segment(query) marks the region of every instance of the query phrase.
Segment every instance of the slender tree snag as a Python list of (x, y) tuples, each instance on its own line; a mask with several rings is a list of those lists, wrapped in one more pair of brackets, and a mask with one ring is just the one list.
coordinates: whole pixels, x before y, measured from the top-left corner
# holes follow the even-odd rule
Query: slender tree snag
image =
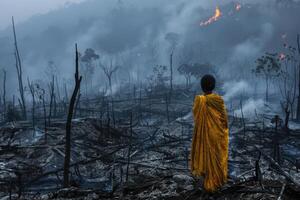
[(13, 33), (14, 39), (15, 53), (16, 65), (18, 80), (19, 86), (20, 98), (20, 104), (22, 111), (23, 117), (26, 121), (27, 116), (26, 111), (26, 106), (24, 92), (23, 81), (23, 77), (22, 66), (19, 52), (17, 42), (16, 32), (15, 28), (14, 19), (12, 16)]
[(81, 94), (79, 90), (79, 93), (75, 104), (74, 117), (75, 119), (77, 116), (77, 111), (79, 107)]
[(30, 82), (29, 78), (27, 78), (28, 84), (29, 89), (32, 97), (32, 125), (34, 129), (35, 127), (35, 103), (36, 105), (35, 96), (35, 88), (33, 83), (31, 82)]
[(55, 80), (56, 84), (56, 88), (57, 98), (58, 102), (61, 102), (60, 88), (59, 85), (58, 78), (56, 75)]
[(246, 128), (244, 115), (243, 108), (243, 104), (242, 99), (244, 98), (241, 98), (240, 103), (241, 114), (243, 127), (244, 139), (246, 138)]
[(51, 119), (52, 115), (53, 105), (55, 94), (55, 83), (54, 74), (52, 77), (52, 80), (49, 85), (50, 99), (49, 111), (48, 120), (48, 126), (52, 125), (51, 124)]
[(45, 138), (45, 142), (47, 145), (47, 113), (46, 109), (45, 96), (45, 92), (46, 91), (42, 90), (42, 94), (41, 98), (43, 106), (44, 122), (44, 126)]
[(263, 176), (262, 178), (262, 173), (260, 168), (260, 164), (259, 164), (261, 156), (261, 152), (259, 152), (259, 154), (258, 158), (255, 162), (255, 181), (259, 182), (260, 186), (263, 188), (262, 182)]
[(6, 113), (6, 70), (3, 70), (3, 92), (2, 97), (3, 103), (4, 113)]
[(77, 95), (80, 88), (81, 80), (82, 80), (82, 76), (79, 75), (79, 60), (78, 62), (79, 57), (77, 47), (77, 43), (75, 46), (76, 51), (76, 55), (75, 78), (75, 86), (70, 102), (67, 120), (66, 125), (65, 147), (65, 151), (64, 168), (64, 175), (63, 186), (65, 187), (69, 187), (69, 174), (71, 147), (71, 126), (74, 109)]
[(113, 124), (115, 128), (115, 123), (114, 106), (113, 98), (112, 83), (112, 78), (113, 74), (117, 71), (119, 67), (117, 66), (113, 67), (113, 62), (111, 58), (110, 65), (110, 66), (101, 65), (101, 67), (104, 73), (108, 80), (109, 84), (110, 93), (111, 101), (111, 108), (113, 123)]
[[(297, 121), (300, 121), (300, 62), (299, 60), (298, 67), (298, 93), (297, 110), (296, 117)], [(300, 36), (298, 33), (297, 38), (297, 42), (298, 54), (300, 58)]]
[(130, 133), (129, 144), (127, 156), (127, 161), (126, 176), (126, 182), (128, 182), (129, 172), (130, 161), (130, 157), (132, 146), (132, 136), (133, 132), (132, 128), (133, 124), (133, 117), (132, 112), (131, 110), (130, 117)]
[(171, 99), (173, 88), (173, 50), (170, 55), (170, 97)]

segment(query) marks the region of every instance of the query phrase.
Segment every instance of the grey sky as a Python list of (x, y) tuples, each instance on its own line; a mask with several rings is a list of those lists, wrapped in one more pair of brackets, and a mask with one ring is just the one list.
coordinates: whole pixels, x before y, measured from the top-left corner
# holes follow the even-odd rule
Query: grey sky
[(9, 25), (11, 22), (11, 16), (15, 16), (15, 20), (17, 23), (25, 20), (36, 14), (43, 14), (55, 9), (60, 8), (64, 6), (66, 6), (71, 3), (76, 3), (81, 2), (86, 0), (0, 0), (0, 29), (2, 29)]

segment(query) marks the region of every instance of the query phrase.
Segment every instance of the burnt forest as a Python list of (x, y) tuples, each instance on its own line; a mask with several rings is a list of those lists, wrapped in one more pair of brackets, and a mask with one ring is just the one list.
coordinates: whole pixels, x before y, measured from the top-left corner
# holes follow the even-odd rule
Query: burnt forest
[[(4, 0), (0, 5), (0, 94), (0, 200), (70, 200), (122, 199), (151, 200), (187, 200), (210, 199), (220, 200), (257, 199), (296, 200), (300, 198), (300, 0), (93, 0), (45, 1), (27, 0)], [(195, 96), (202, 94), (200, 84), (201, 76), (211, 73), (216, 79), (216, 93), (223, 97), (228, 114), (229, 141), (228, 182), (214, 193), (208, 193), (198, 185), (190, 170), (190, 156), (194, 124), (192, 109)]]

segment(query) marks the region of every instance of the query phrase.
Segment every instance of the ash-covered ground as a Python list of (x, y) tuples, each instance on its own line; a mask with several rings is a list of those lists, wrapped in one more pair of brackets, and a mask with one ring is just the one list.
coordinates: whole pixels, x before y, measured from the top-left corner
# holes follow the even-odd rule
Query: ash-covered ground
[[(41, 119), (33, 129), (30, 121), (16, 121), (3, 124), (0, 130), (1, 141), (0, 152), (0, 194), (1, 200), (10, 199), (279, 199), (299, 199), (300, 171), (300, 130), (294, 122), (289, 130), (282, 128), (279, 119), (277, 127), (272, 115), (259, 115), (249, 118), (235, 117), (229, 109), (230, 138), (229, 179), (228, 183), (213, 194), (205, 193), (198, 182), (191, 175), (189, 169), (189, 157), (193, 128), (193, 122), (191, 111), (194, 95), (184, 90), (177, 89), (168, 100), (169, 93), (148, 93), (140, 91), (131, 96), (124, 94), (110, 98), (82, 99), (76, 114), (76, 118), (72, 121), (71, 150), (71, 188), (62, 189), (63, 166), (64, 162), (65, 120), (58, 115), (52, 119), (46, 133)], [(110, 112), (113, 104), (113, 114)]]

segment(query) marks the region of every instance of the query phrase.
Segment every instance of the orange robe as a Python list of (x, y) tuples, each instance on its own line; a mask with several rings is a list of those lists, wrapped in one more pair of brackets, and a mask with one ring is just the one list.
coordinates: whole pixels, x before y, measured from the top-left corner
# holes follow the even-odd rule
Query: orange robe
[(193, 109), (194, 123), (194, 129), (191, 152), (191, 171), (194, 176), (204, 176), (204, 187), (207, 192), (214, 192), (219, 187), (227, 182), (228, 156), (228, 144), (229, 140), (228, 121), (225, 105), (222, 97), (216, 94), (210, 94), (206, 95), (199, 95), (195, 97)]

